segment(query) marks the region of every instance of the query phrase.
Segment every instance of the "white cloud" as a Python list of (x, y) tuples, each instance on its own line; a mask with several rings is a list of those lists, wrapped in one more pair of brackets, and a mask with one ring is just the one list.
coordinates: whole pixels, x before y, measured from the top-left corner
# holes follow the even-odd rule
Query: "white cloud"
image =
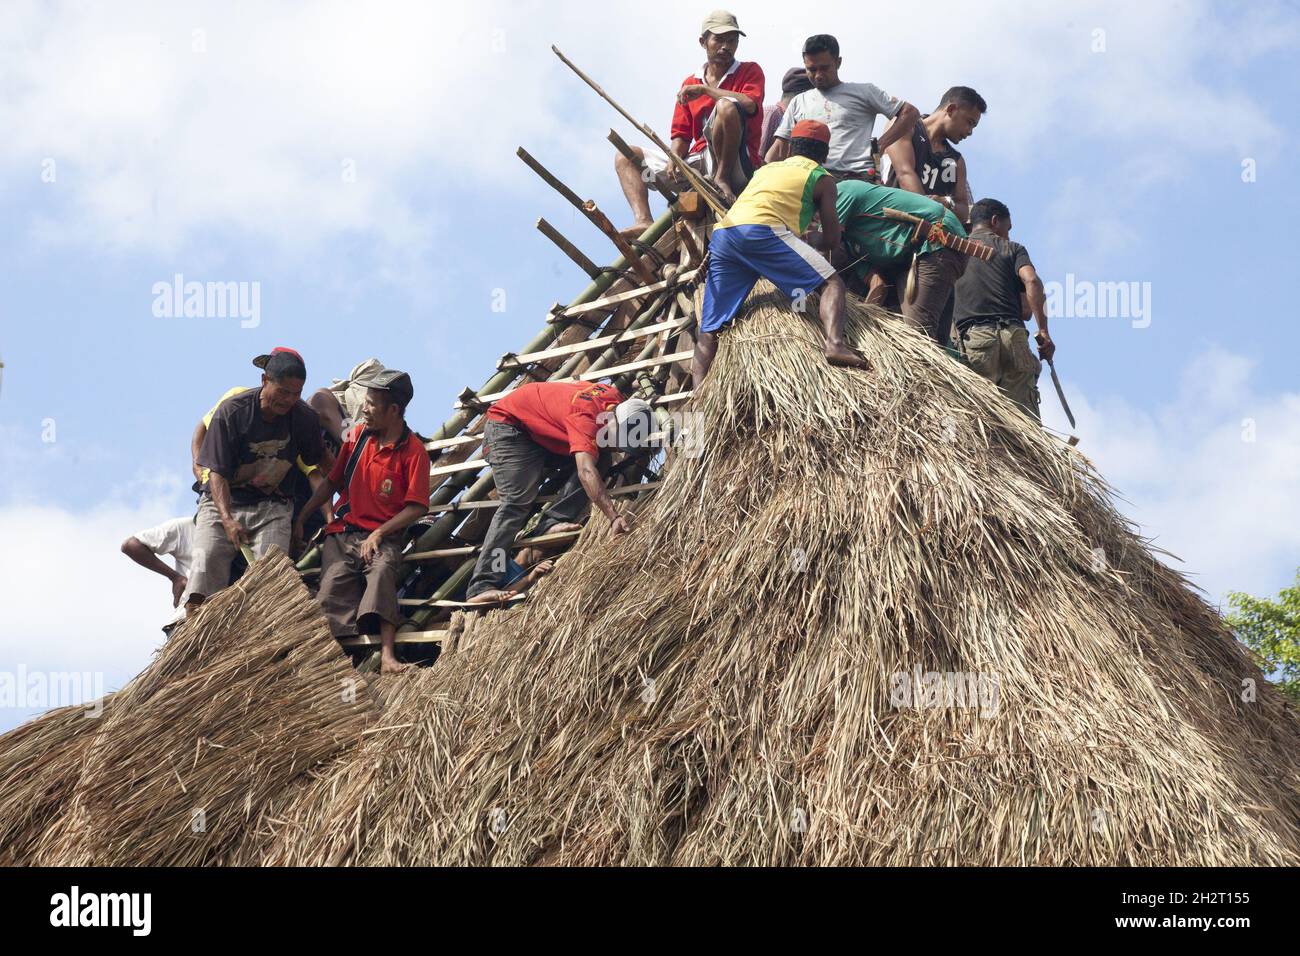
[[(120, 687), (144, 667), (164, 638), (159, 628), (173, 616), (169, 582), (137, 565), (118, 550), (129, 535), (174, 516), (169, 507), (175, 496), (164, 491), (171, 482), (144, 482), (119, 490), (122, 498), (133, 500), (133, 505), (114, 500), (85, 512), (74, 512), (57, 506), (13, 503), (0, 504), (0, 523), (10, 544), (0, 551), (0, 577), (7, 593), (0, 619), (0, 661), (11, 682), (21, 667), (27, 674), (75, 673), (96, 675), (87, 686), (100, 682), (104, 692)], [(6, 706), (15, 702), (7, 699), (0, 707), (0, 732), (16, 725), (32, 713), (34, 709)], [(76, 701), (58, 700), (60, 705)]]
[[(601, 134), (611, 124), (639, 138), (550, 54), (556, 41), (634, 113), (664, 133), (676, 83), (701, 60), (694, 38), (702, 8), (695, 4), (665, 3), (617, 10), (600, 3), (435, 5), (421, 2), (336, 2), (292, 6), (146, 3), (131, 6), (11, 4), (0, 28), (0, 125), (14, 132), (0, 161), (6, 191), (20, 190), (37, 203), (26, 226), (39, 238), (119, 251), (139, 248), (174, 253), (192, 239), (208, 257), (218, 255), (221, 230), (270, 241), (298, 260), (307, 259), (317, 240), (363, 234), (379, 245), (379, 260), (398, 278), (428, 261), (431, 250), (474, 222), (449, 222), (442, 211), (449, 201), (534, 183), (512, 152), (521, 143), (571, 175), (579, 193), (613, 189), (611, 153)], [(861, 6), (833, 1), (811, 11), (770, 0), (737, 9), (748, 32), (740, 53), (765, 65), (773, 89), (806, 33), (827, 29), (843, 39), (846, 79), (872, 80), (926, 108), (954, 81), (979, 86), (992, 108), (971, 146), (981, 162), (1032, 166), (1046, 141), (1075, 143), (1091, 174), (1105, 178), (1113, 155), (1169, 157), (1208, 148), (1211, 137), (1265, 153), (1280, 141), (1276, 124), (1241, 90), (1211, 88), (1199, 76), (1202, 60), (1225, 48), (1268, 53), (1295, 23), (1275, 15), (1212, 20), (1203, 5), (1103, 3), (1076, 17), (1052, 5), (936, 3), (921, 17), (889, 17), (887, 32), (860, 31)], [(57, 162), (57, 183), (39, 183), (44, 158)], [(1107, 52), (1090, 51), (1094, 28), (1107, 30)], [(356, 182), (344, 181), (343, 163), (355, 162)]]
[[(1067, 382), (1067, 396), (1079, 422), (1080, 447), (1123, 498), (1119, 505), (1156, 544), (1183, 559), (1180, 567), (1217, 602), (1231, 589), (1267, 595), (1291, 581), (1300, 562), (1300, 522), (1294, 518), (1300, 495), (1300, 392), (1260, 393), (1252, 381), (1253, 362), (1214, 346), (1193, 359), (1185, 368), (1179, 390), (1161, 404), (1146, 409), (1110, 396), (1085, 396)], [(1054, 429), (1069, 429), (1046, 376), (1041, 384), (1045, 422)]]

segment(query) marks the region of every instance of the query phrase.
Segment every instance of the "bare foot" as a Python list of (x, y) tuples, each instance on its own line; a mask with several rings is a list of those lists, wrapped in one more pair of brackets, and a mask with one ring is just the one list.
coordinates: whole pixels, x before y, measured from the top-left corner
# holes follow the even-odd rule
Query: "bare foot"
[(832, 366), (865, 369), (870, 369), (869, 362), (854, 350), (842, 344), (838, 345), (832, 345), (828, 344), (825, 348), (825, 354), (828, 361)]
[(541, 560), (532, 571), (532, 575), (536, 580), (549, 574), (554, 570), (555, 564), (554, 559)]
[(639, 221), (631, 226), (624, 229), (620, 230), (621, 237), (629, 241), (637, 239), (654, 223), (650, 221), (641, 222)]
[(550, 528), (546, 533), (549, 534), (570, 533), (582, 530), (582, 525), (577, 523), (557, 523)]
[(412, 667), (411, 664), (399, 662), (395, 656), (387, 655), (381, 656), (381, 663), (380, 672), (383, 674), (395, 674), (403, 672)]
[(472, 605), (487, 604), (498, 603), (507, 600), (512, 596), (512, 592), (496, 589), (482, 592), (468, 599), (465, 603)]
[(715, 178), (713, 182), (718, 191), (721, 195), (726, 205), (729, 206), (736, 202), (737, 196), (728, 183), (721, 179)]

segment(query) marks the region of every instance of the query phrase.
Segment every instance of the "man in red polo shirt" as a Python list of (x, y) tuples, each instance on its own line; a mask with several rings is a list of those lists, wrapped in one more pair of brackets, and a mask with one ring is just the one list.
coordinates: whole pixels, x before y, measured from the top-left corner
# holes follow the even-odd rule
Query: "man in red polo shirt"
[[(742, 33), (734, 15), (721, 9), (710, 13), (702, 25), (699, 43), (708, 57), (702, 70), (684, 79), (676, 98), (671, 129), (671, 150), (704, 177), (712, 179), (728, 203), (733, 202), (762, 161), (759, 153), (763, 122), (764, 74), (758, 63), (736, 61), (735, 54)], [(631, 147), (638, 160), (634, 163), (620, 152), (615, 156), (616, 170), (636, 222), (622, 233), (629, 238), (636, 238), (651, 225), (647, 176), (663, 174), (672, 182), (676, 168), (659, 150)]]
[[(626, 400), (609, 384), (540, 382), (526, 384), (508, 393), (488, 410), (484, 427), (485, 453), (490, 464), (500, 502), (489, 526), (466, 594), (469, 603), (490, 603), (509, 596), (500, 589), (515, 538), (531, 512), (548, 457), (573, 455), (577, 471), (537, 530), (543, 533), (558, 521), (573, 521), (588, 499), (609, 518), (616, 535), (630, 530), (627, 519), (619, 514), (609, 496), (597, 465), (602, 448), (635, 448), (645, 443), (655, 426), (649, 403), (635, 398)], [(573, 495), (580, 485), (586, 496)], [(556, 515), (562, 502), (566, 513)]]
[[(310, 514), (338, 492), (334, 521), (325, 527), (319, 600), (335, 639), (379, 632), (381, 639), (381, 672), (396, 673), (410, 666), (397, 661), (393, 643), (401, 619), (397, 590), (402, 568), (403, 530), (428, 512), (430, 460), (422, 442), (405, 423), (404, 412), (414, 393), (409, 374), (384, 368), (359, 383), (368, 388), (361, 412), (364, 427), (355, 429), (346, 439), (330, 473), (304, 507), (302, 514)], [(301, 515), (294, 523), (294, 538), (302, 538), (303, 527)]]

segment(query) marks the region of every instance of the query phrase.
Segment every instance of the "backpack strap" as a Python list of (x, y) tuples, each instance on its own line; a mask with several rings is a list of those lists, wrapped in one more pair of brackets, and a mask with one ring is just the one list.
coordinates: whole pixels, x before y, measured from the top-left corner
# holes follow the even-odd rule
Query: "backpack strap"
[(345, 467), (343, 478), (343, 488), (348, 494), (348, 502), (335, 511), (336, 520), (343, 520), (349, 511), (352, 498), (351, 485), (353, 475), (363, 453), (371, 438), (371, 433), (369, 429), (365, 429), (357, 441)]

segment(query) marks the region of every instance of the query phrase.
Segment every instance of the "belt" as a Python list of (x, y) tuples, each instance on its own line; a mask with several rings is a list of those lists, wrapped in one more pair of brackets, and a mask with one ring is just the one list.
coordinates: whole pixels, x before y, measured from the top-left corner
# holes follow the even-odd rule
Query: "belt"
[(876, 170), (872, 169), (865, 172), (858, 172), (826, 169), (827, 171), (836, 181), (849, 180), (856, 180), (877, 183), (879, 178)]
[(958, 326), (958, 332), (962, 334), (971, 329), (978, 327), (995, 325), (1001, 328), (1025, 327), (1025, 321), (1021, 319), (998, 318), (994, 319), (977, 320)]

